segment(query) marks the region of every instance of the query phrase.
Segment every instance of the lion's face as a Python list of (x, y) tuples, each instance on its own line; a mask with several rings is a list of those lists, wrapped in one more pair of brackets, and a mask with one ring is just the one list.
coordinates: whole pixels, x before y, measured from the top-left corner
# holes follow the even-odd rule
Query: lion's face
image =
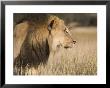
[(49, 38), (51, 42), (51, 48), (52, 50), (56, 50), (58, 48), (63, 47), (67, 49), (68, 48), (74, 47), (72, 46), (77, 42), (75, 41), (74, 41), (72, 37), (68, 28), (67, 28), (62, 20), (59, 20), (58, 22), (54, 20), (52, 20), (48, 28), (49, 29), (49, 33), (51, 38)]

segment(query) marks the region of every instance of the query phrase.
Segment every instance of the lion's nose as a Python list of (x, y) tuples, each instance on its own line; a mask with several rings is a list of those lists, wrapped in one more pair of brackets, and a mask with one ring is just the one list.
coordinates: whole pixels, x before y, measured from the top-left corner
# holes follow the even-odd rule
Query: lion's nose
[(76, 42), (77, 41), (73, 41), (74, 45)]

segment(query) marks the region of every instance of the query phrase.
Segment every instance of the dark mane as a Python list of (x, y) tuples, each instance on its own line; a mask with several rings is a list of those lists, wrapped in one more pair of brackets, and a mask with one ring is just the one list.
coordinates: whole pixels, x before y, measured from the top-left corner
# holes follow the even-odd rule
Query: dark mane
[[(37, 36), (39, 37), (37, 33), (36, 34), (37, 30), (35, 29), (31, 29), (31, 31), (29, 31), (21, 47), (20, 53), (15, 59), (14, 63), (14, 67), (18, 68), (17, 69), (17, 75), (18, 73), (21, 74), (25, 74), (25, 68), (28, 67), (28, 68), (35, 67), (35, 68), (38, 67), (39, 64), (44, 64), (44, 66), (47, 62), (49, 57), (50, 52), (49, 50), (49, 46), (48, 42), (47, 37), (43, 37), (43, 35), (40, 40), (36, 39), (36, 35)], [(21, 72), (21, 67), (24, 71), (23, 71), (24, 73)], [(42, 30), (44, 29), (40, 29), (38, 30)], [(42, 42), (39, 42), (40, 41)]]
[[(42, 45), (39, 44), (39, 47), (36, 47), (32, 46), (28, 48), (25, 47), (25, 49), (21, 50), (20, 54), (18, 56), (15, 60), (14, 63), (15, 67), (17, 67), (18, 71), (21, 71), (16, 73), (20, 73), (21, 74), (22, 73), (21, 70), (25, 70), (26, 67), (31, 68), (31, 67), (35, 67), (35, 68), (40, 64), (46, 64), (48, 60), (49, 54), (49, 48), (47, 40), (45, 42), (44, 41)], [(20, 69), (21, 68), (23, 69)]]
[(39, 44), (38, 44), (35, 46), (32, 45), (32, 46), (31, 45), (27, 44), (27, 46), (30, 46), (32, 47), (29, 47), (21, 46), (23, 47), (20, 52), (20, 53), (16, 59), (15, 57), (15, 60), (19, 60), (19, 61), (15, 61), (15, 62), (19, 62), (20, 61), (20, 65), (19, 63), (16, 65), (21, 66), (23, 66), (24, 67), (28, 65), (31, 66), (36, 66), (40, 64), (41, 63), (45, 64), (47, 62), (49, 55), (49, 46), (47, 40), (46, 41), (41, 44), (43, 45)]

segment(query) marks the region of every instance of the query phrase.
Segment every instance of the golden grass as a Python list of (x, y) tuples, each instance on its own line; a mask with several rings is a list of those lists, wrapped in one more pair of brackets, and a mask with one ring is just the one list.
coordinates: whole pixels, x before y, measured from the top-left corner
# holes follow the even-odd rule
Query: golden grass
[(74, 46), (73, 48), (69, 49), (66, 50), (62, 48), (62, 49), (53, 56), (52, 52), (50, 56), (49, 58), (49, 60), (47, 64), (48, 65), (43, 66), (41, 63), (38, 68), (34, 68), (28, 69), (27, 67), (26, 75), (96, 75), (97, 73), (97, 34), (96, 30), (97, 31), (95, 27), (77, 27), (77, 28), (71, 31), (71, 32), (73, 36), (73, 37), (77, 42)]

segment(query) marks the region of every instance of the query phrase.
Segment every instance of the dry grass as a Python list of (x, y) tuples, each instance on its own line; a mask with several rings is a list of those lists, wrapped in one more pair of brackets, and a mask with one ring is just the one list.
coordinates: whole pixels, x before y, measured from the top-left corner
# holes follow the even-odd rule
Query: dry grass
[(66, 49), (62, 49), (53, 56), (52, 52), (49, 58), (49, 60), (47, 64), (48, 65), (43, 66), (42, 64), (37, 68), (36, 69), (34, 68), (28, 69), (27, 67), (26, 75), (96, 75), (97, 73), (97, 35), (96, 28), (94, 27), (77, 27), (77, 28), (71, 31), (74, 38), (77, 42), (73, 48), (65, 50)]

